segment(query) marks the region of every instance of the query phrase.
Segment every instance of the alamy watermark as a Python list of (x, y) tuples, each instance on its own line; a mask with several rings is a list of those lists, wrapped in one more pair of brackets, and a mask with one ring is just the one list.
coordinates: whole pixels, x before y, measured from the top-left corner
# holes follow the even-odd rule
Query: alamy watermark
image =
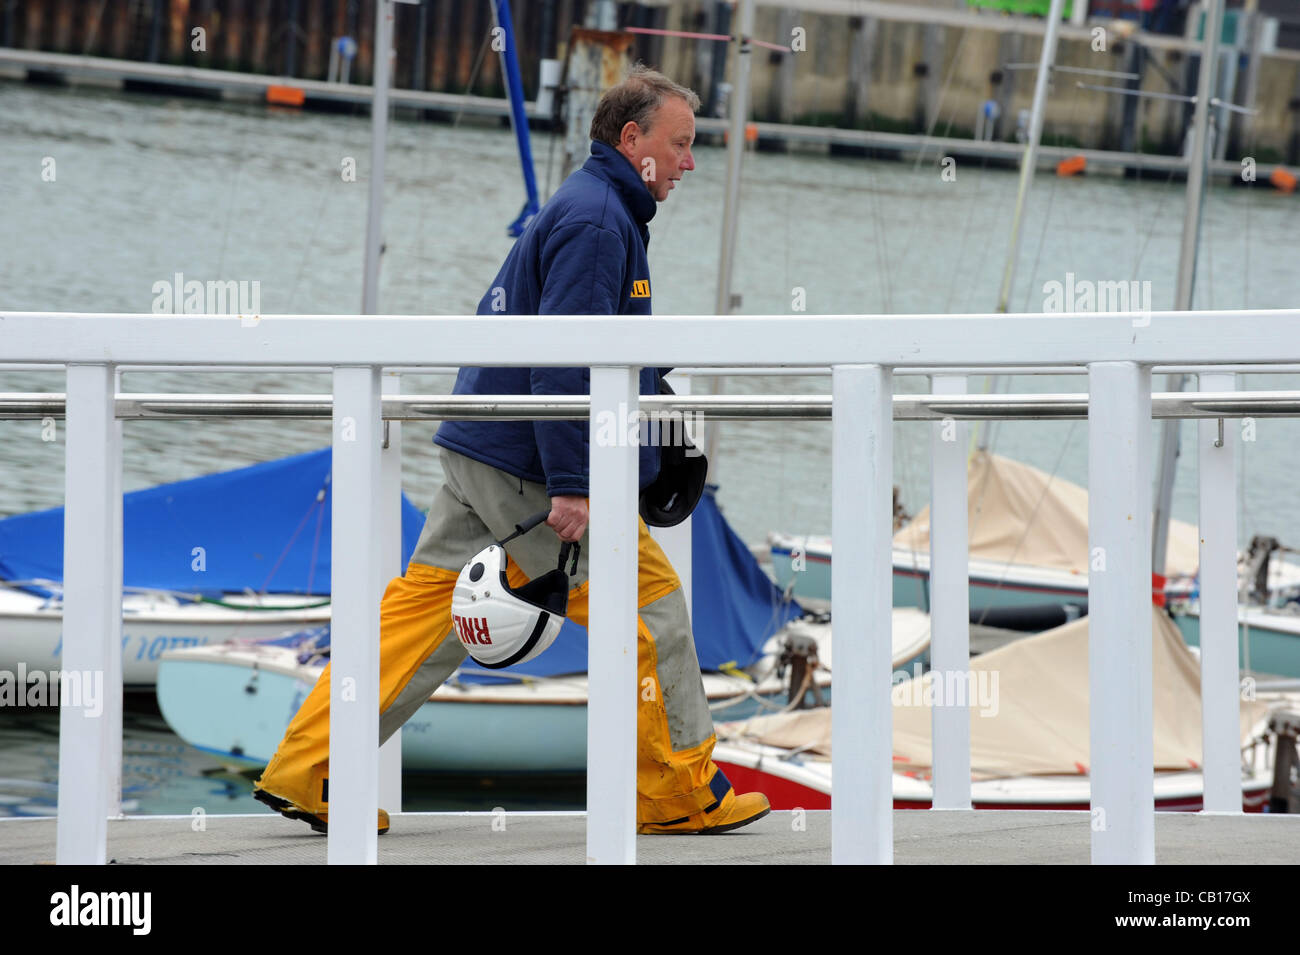
[(697, 444), (703, 416), (695, 412), (670, 411), (649, 413), (630, 410), (626, 402), (620, 402), (616, 411), (604, 410), (595, 415), (596, 432), (595, 441), (601, 447), (638, 445), (647, 446), (685, 446), (688, 458), (702, 454)]
[(1150, 313), (1152, 309), (1152, 284), (1150, 280), (1139, 281), (1096, 281), (1076, 278), (1074, 272), (1067, 272), (1065, 283), (1051, 279), (1042, 285), (1044, 313), (1080, 312), (1139, 312), (1141, 316), (1133, 320), (1134, 327), (1144, 327), (1150, 324)]
[(149, 935), (151, 930), (152, 893), (148, 891), (83, 891), (78, 884), (72, 884), (67, 892), (55, 892), (50, 898), (51, 909), (49, 919), (52, 926), (119, 926), (131, 928), (134, 935)]
[(103, 714), (104, 692), (102, 671), (28, 670), (25, 663), (20, 662), (16, 671), (0, 669), (0, 707), (28, 707), (57, 706), (81, 708), (85, 718), (96, 718)]
[(260, 280), (209, 280), (205, 282), (193, 279), (186, 280), (183, 273), (177, 272), (172, 279), (157, 280), (152, 286), (153, 298), (151, 309), (154, 314), (223, 314), (260, 315)]
[(995, 670), (959, 670), (945, 671), (933, 670), (923, 674), (922, 665), (918, 662), (913, 664), (912, 672), (897, 670), (890, 676), (894, 688), (893, 705), (965, 707), (977, 707), (981, 717), (994, 718), (999, 713), (999, 672)]

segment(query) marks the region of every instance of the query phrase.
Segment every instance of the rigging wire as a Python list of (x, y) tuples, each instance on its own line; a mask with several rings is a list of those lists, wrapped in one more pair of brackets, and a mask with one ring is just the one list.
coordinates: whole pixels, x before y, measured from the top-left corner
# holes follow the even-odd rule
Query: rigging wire
[[(1141, 192), (1138, 192), (1133, 203), (1137, 236), (1142, 239), (1134, 260), (1133, 270), (1130, 275), (1130, 281), (1136, 281), (1147, 249), (1161, 220), (1160, 214), (1165, 202), (1172, 193), (1171, 186), (1174, 180), (1175, 170), (1171, 168), (1165, 180), (1163, 189), (1158, 190), (1153, 205), (1149, 228), (1142, 230)], [(1141, 182), (1143, 153), (1142, 148), (1145, 125), (1145, 100), (1138, 96), (1137, 163), (1137, 182)], [(1145, 61), (1150, 65), (1156, 65), (1156, 61), (1151, 57)], [(1164, 73), (1157, 67), (1158, 72)]]
[[(872, 210), (871, 221), (872, 229), (875, 239), (873, 246), (878, 274), (881, 285), (882, 304), (880, 313), (887, 314), (891, 311), (892, 293), (889, 280), (888, 260), (881, 231), (882, 205), (879, 186), (870, 147), (866, 147), (866, 155), (863, 162), (868, 180), (867, 191), (868, 206)], [(816, 94), (816, 114), (821, 115), (822, 92), (819, 84)], [(867, 131), (874, 131), (869, 108), (867, 114)], [(855, 10), (855, 15), (862, 16), (860, 8)]]
[(325, 483), (317, 492), (285, 546), (258, 591), (258, 595), (265, 595), (272, 579), (292, 548), (294, 543), (313, 513), (319, 512), (323, 515), (327, 495), (326, 486), (329, 482), (329, 477), (327, 474)]
[(99, 6), (92, 19), (90, 28), (87, 32), (87, 36), (82, 55), (88, 56), (98, 37), (99, 30), (102, 24), (104, 11), (109, 0), (100, 0)]
[[(963, 54), (965, 41), (970, 30), (962, 30), (959, 35), (957, 48), (954, 52), (951, 65), (941, 90), (939, 99), (925, 135), (926, 139), (917, 152), (917, 157), (913, 167), (913, 172), (918, 171), (922, 163), (928, 141), (932, 138), (942, 112), (942, 105), (947, 96), (952, 81)], [(954, 106), (945, 129), (944, 138), (950, 133), (956, 110)]]
[[(1252, 213), (1254, 186), (1253, 182), (1245, 195), (1243, 218), (1243, 244), (1242, 289), (1242, 309), (1250, 309), (1250, 282)], [(1248, 117), (1249, 133), (1246, 156), (1254, 157), (1256, 153), (1258, 125), (1254, 117)]]
[[(333, 184), (333, 174), (327, 164), (319, 194), (320, 199), (312, 227), (303, 246), (302, 254), (288, 298), (289, 309), (305, 314), (311, 310), (296, 304), (296, 294), (306, 270), (326, 208), (329, 204), (330, 190)], [(342, 154), (347, 142), (346, 132), (341, 130), (336, 146), (336, 155)]]
[[(958, 257), (951, 270), (950, 280), (941, 311), (945, 314), (950, 314), (959, 274), (959, 266), (964, 258), (972, 227), (977, 199), (988, 193), (988, 183), (990, 178), (987, 174), (988, 156), (983, 156), (980, 165), (980, 175), (983, 185), (981, 189), (972, 190), (967, 205), (967, 214), (962, 233), (962, 242), (959, 248)], [(982, 263), (988, 248), (989, 243), (979, 243)], [(977, 266), (975, 275), (980, 274)]]
[[(1026, 289), (1021, 312), (1027, 312), (1041, 260), (1055, 195), (1061, 176), (1053, 176), (1051, 186), (1048, 192), (1047, 206), (1043, 216), (1043, 225), (1040, 235), (1040, 239)], [(1079, 95), (1079, 89), (1076, 85), (1070, 113), (1067, 122), (1067, 126), (1072, 128), (1076, 119)], [(1070, 239), (1070, 230), (1066, 230), (1067, 254), (1072, 256), (1072, 243)]]
[[(943, 114), (943, 105), (947, 97), (955, 72), (960, 64), (968, 31), (964, 30), (959, 34), (959, 39), (945, 80), (941, 88), (940, 94), (910, 173), (915, 176), (920, 172), (926, 149)], [(908, 261), (908, 255), (919, 231), (921, 216), (910, 216), (907, 223), (906, 240), (902, 245), (897, 257), (900, 267)], [(955, 104), (949, 115), (944, 134), (945, 138), (951, 130), (956, 114)], [(982, 161), (987, 164), (987, 155)]]
[(1162, 220), (1160, 215), (1166, 201), (1175, 192), (1171, 189), (1175, 176), (1175, 170), (1171, 169), (1156, 201), (1151, 216), (1150, 225), (1140, 246), (1135, 261), (1131, 279), (1136, 280), (1144, 257), (1157, 228)]
[(866, 165), (869, 180), (868, 191), (868, 200), (873, 210), (872, 223), (875, 238), (874, 249), (881, 282), (882, 304), (882, 314), (890, 314), (892, 310), (892, 291), (890, 282), (887, 253), (882, 232), (883, 204), (878, 180), (872, 158), (867, 158)]
[[(927, 140), (931, 139), (944, 112), (944, 105), (954, 76), (963, 56), (967, 31), (962, 31), (945, 80), (925, 134)], [(913, 471), (913, 453), (921, 454), (924, 442), (915, 450), (906, 442), (899, 441), (895, 443), (900, 452), (898, 459), (900, 467), (900, 487), (905, 488), (915, 487)], [(898, 258), (900, 263), (906, 262), (908, 253), (918, 231), (917, 220), (913, 216), (910, 228)], [(918, 605), (929, 611), (929, 594), (925, 579), (918, 574), (917, 580), (919, 588)], [(968, 213), (962, 241), (958, 248), (963, 251), (967, 247), (974, 206), (974, 197), (968, 204)], [(949, 308), (956, 285), (957, 270), (954, 265), (944, 305), (944, 312)], [(923, 162), (927, 142), (923, 141), (912, 167), (913, 177), (919, 173)], [(945, 137), (950, 133), (956, 116), (956, 105), (949, 113), (944, 133)], [(918, 567), (918, 555), (914, 541), (911, 545), (912, 567), (915, 571)], [(981, 158), (981, 169), (987, 169), (987, 155)], [(982, 243), (982, 248), (987, 249), (987, 243)]]
[[(492, 38), (492, 31), (488, 30), (481, 45), (471, 71), (471, 75), (468, 83), (461, 97), (468, 96), (476, 83)], [(463, 98), (453, 120), (452, 129), (457, 129), (464, 114), (464, 103)], [(490, 4), (492, 0), (487, 0)]]
[[(1206, 299), (1205, 308), (1214, 309), (1214, 258), (1213, 229), (1204, 228), (1202, 233), (1204, 246), (1206, 251), (1205, 260), (1206, 269), (1198, 271), (1196, 285), (1204, 285)], [(1213, 177), (1206, 175), (1205, 189), (1207, 196), (1212, 190), (1209, 180)], [(1208, 215), (1203, 215), (1203, 221), (1209, 219)]]

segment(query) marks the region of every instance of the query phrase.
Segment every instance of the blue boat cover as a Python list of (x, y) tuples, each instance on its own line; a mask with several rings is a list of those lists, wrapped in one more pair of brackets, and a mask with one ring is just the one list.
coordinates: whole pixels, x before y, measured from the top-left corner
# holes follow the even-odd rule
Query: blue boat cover
[[(330, 593), (331, 529), (330, 483), (331, 449), (327, 448), (252, 466), (124, 494), (124, 585), (214, 596), (247, 591), (322, 596)], [(708, 487), (693, 515), (693, 627), (701, 669), (715, 671), (731, 663), (743, 668), (756, 660), (768, 639), (803, 610), (782, 596), (720, 513), (714, 487)], [(58, 508), (0, 519), (0, 580), (62, 579), (64, 510)], [(459, 678), (476, 682), (510, 680), (509, 674), (547, 676), (587, 671), (587, 629), (567, 621), (552, 647), (535, 659), (504, 672), (484, 670), (467, 660)], [(402, 568), (406, 567), (423, 525), (424, 515), (402, 495)]]
[[(331, 448), (324, 449), (125, 494), (123, 506), (124, 586), (162, 589), (211, 597), (245, 591), (328, 596), (331, 584)], [(44, 579), (63, 581), (64, 511), (62, 507), (0, 519), (0, 580)], [(401, 568), (405, 568), (423, 526), (424, 516), (403, 494)], [(32, 592), (49, 595), (44, 588), (28, 587)]]

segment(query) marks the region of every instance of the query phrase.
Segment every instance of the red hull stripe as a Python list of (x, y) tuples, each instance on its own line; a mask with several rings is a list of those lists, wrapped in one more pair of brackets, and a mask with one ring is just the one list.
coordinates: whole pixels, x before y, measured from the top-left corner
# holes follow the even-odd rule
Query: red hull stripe
[[(828, 794), (785, 778), (727, 762), (714, 761), (724, 771), (738, 792), (759, 791), (767, 796), (774, 810), (822, 810), (831, 808), (831, 799)], [(1091, 808), (1087, 803), (991, 803), (973, 802), (973, 808), (979, 810), (1064, 810), (1087, 811)], [(1184, 797), (1156, 800), (1156, 809), (1162, 811), (1201, 811), (1203, 798), (1197, 794)], [(1269, 793), (1267, 788), (1243, 791), (1243, 812), (1261, 812)], [(931, 809), (930, 801), (895, 799), (893, 805), (895, 809)]]

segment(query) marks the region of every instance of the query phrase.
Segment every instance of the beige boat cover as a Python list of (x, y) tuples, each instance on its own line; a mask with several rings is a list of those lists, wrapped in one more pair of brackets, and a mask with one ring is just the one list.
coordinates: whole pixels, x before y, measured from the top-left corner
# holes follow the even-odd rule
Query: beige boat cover
[[(1088, 622), (1086, 617), (971, 659), (971, 674), (961, 682), (971, 707), (971, 745), (973, 779), (1039, 774), (1058, 775), (1086, 774), (1089, 763)], [(1202, 754), (1199, 662), (1184, 643), (1175, 624), (1164, 613), (1153, 611), (1153, 683), (1154, 765), (1157, 770), (1198, 769)], [(932, 673), (896, 684), (893, 689), (893, 771), (928, 776), (931, 767)], [(819, 708), (728, 724), (734, 735), (785, 748), (799, 748), (829, 757), (831, 741), (830, 708)], [(1243, 745), (1269, 708), (1265, 702), (1242, 701), (1240, 733)]]
[[(1083, 488), (1031, 466), (980, 450), (971, 457), (968, 480), (970, 557), (992, 561), (1060, 569), (1088, 575), (1088, 492)], [(1179, 521), (1171, 521), (1166, 560), (1168, 578), (1194, 575), (1199, 565), (1199, 539), (1196, 527)], [(928, 553), (931, 542), (928, 506), (894, 536), (894, 547)]]

